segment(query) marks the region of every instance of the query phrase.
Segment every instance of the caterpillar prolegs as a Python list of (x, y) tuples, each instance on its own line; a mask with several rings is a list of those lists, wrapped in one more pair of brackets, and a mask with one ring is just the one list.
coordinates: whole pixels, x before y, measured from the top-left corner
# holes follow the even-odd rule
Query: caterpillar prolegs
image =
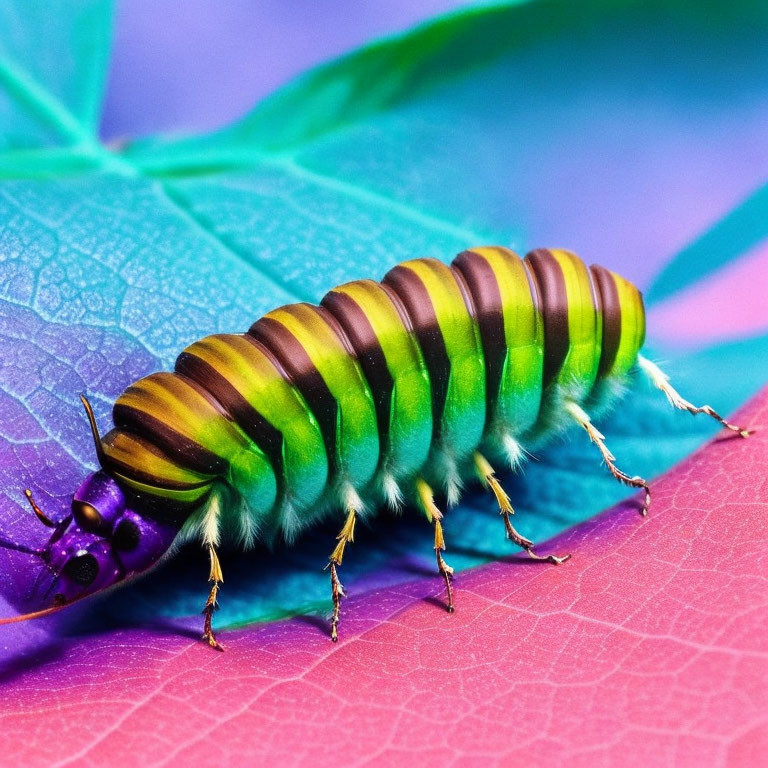
[(74, 493), (70, 515), (55, 523), (26, 494), (38, 519), (53, 530), (48, 542), (36, 550), (2, 539), (0, 544), (41, 559), (33, 599), (41, 609), (10, 621), (40, 616), (151, 568), (178, 539), (197, 535), (209, 552), (211, 590), (204, 608), (204, 640), (220, 650), (211, 625), (223, 576), (217, 551), (222, 532), (235, 531), (245, 546), (256, 538), (293, 537), (325, 515), (338, 514), (344, 521), (328, 561), (333, 605), (331, 639), (337, 638), (343, 589), (338, 574), (360, 514), (381, 505), (418, 507), (433, 529), (437, 568), (446, 585), (448, 611), (453, 610), (452, 570), (444, 560), (443, 512), (435, 500), (436, 491), (455, 504), (466, 481), (476, 477), (494, 495), (507, 537), (532, 557), (560, 564), (571, 555), (539, 557), (530, 541), (512, 527), (513, 508), (493, 469), (494, 464), (517, 467), (525, 454), (570, 425), (582, 426), (616, 480), (645, 492), (641, 510), (645, 515), (651, 499), (646, 480), (622, 472), (591, 419), (621, 393), (634, 370), (648, 377), (678, 409), (707, 414), (744, 437), (748, 431), (727, 422), (708, 406), (697, 408), (681, 397), (656, 365), (640, 354), (646, 330), (641, 293), (628, 281), (601, 266), (587, 267), (573, 252), (557, 249), (537, 249), (523, 259), (503, 247), (478, 247), (459, 253), (450, 266), (431, 258), (409, 260), (392, 268), (381, 282), (361, 280), (336, 287), (317, 306), (305, 303), (283, 306), (260, 318), (246, 333), (210, 335), (182, 351), (172, 373), (154, 373), (129, 386), (113, 405), (114, 428), (101, 439), (88, 401), (83, 397), (100, 466)]

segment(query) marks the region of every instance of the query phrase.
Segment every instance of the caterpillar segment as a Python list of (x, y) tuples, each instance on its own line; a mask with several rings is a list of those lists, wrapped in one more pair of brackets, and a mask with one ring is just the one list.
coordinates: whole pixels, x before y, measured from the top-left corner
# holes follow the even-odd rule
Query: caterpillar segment
[(432, 413), (431, 449), (423, 470), (426, 481), (443, 488), (450, 506), (457, 502), (462, 488), (462, 462), (482, 438), (486, 415), (485, 364), (471, 296), (458, 271), (435, 259), (418, 259), (402, 263), (388, 272), (382, 281), (398, 295), (411, 321), (414, 335), (423, 353), (426, 375), (430, 382)]
[(361, 280), (340, 286), (327, 293), (321, 303), (345, 330), (373, 397), (379, 441), (380, 460), (374, 484), (379, 496), (396, 510), (402, 504), (403, 493), (397, 478), (412, 476), (427, 462), (432, 442), (433, 429), (432, 390), (421, 347), (415, 336), (408, 312), (396, 293), (386, 285), (370, 280)]
[[(569, 426), (580, 425), (597, 447), (608, 469), (619, 482), (645, 490), (644, 514), (650, 502), (648, 482), (621, 471), (592, 420), (625, 391), (635, 368), (650, 380), (677, 409), (706, 414), (744, 438), (750, 431), (727, 422), (708, 406), (696, 407), (680, 396), (657, 366), (639, 354), (645, 337), (645, 316), (640, 291), (618, 275), (600, 266), (587, 267), (574, 253), (560, 249), (537, 249), (523, 259), (503, 247), (476, 247), (460, 253), (450, 266), (431, 258), (409, 260), (392, 268), (381, 281), (359, 280), (333, 288), (318, 306), (302, 303), (279, 307), (261, 318), (244, 334), (215, 334), (189, 345), (178, 357), (173, 373), (154, 373), (129, 386), (113, 405), (114, 428), (101, 439), (88, 401), (83, 397), (101, 469), (87, 479), (73, 497), (72, 516), (56, 524), (35, 508), (38, 519), (54, 528), (49, 544), (29, 553), (41, 557), (54, 580), (43, 592), (39, 602), (54, 604), (27, 616), (42, 615), (153, 566), (180, 538), (198, 537), (209, 552), (211, 588), (203, 610), (205, 641), (221, 650), (211, 625), (223, 579), (218, 550), (223, 536), (235, 537), (243, 546), (281, 536), (290, 540), (316, 521), (344, 509), (345, 519), (328, 562), (333, 606), (331, 637), (337, 639), (343, 589), (337, 574), (359, 517), (383, 503), (397, 510), (407, 503), (419, 508), (433, 527), (437, 568), (446, 585), (448, 610), (453, 610), (452, 569), (445, 563), (443, 519), (433, 488), (455, 505), (465, 480), (477, 477), (494, 494), (508, 538), (534, 558), (560, 565), (571, 555), (539, 556), (511, 524), (512, 506), (493, 469), (494, 462), (517, 469), (526, 454)], [(19, 545), (0, 539), (0, 546), (19, 549)]]
[(535, 277), (525, 262), (505, 248), (480, 247), (460, 253), (453, 262), (454, 269), (461, 274), (473, 299), (476, 325), (480, 337), (486, 372), (487, 409), (484, 442), (492, 453), (503, 452), (509, 466), (516, 467), (523, 457), (518, 438), (531, 430), (539, 417), (543, 387), (544, 326), (541, 308), (541, 295)]

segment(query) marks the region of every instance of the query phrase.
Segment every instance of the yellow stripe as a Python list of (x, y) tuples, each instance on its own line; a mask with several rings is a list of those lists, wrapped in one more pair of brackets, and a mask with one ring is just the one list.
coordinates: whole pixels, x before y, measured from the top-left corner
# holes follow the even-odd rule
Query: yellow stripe
[(625, 373), (634, 365), (638, 353), (644, 342), (645, 330), (645, 315), (641, 295), (637, 288), (631, 283), (617, 274), (612, 272), (618, 293), (621, 310), (621, 336), (615, 362), (611, 372)]
[(493, 419), (517, 435), (534, 425), (539, 412), (542, 389), (544, 350), (544, 327), (539, 305), (540, 297), (534, 297), (536, 287), (530, 283), (528, 273), (521, 258), (511, 250), (500, 247), (478, 247), (471, 250), (486, 259), (495, 276), (501, 300), (505, 333), (506, 352)]
[(575, 377), (586, 386), (591, 387), (596, 378), (602, 345), (602, 315), (596, 309), (589, 272), (582, 260), (572, 252), (560, 249), (550, 249), (560, 266), (564, 277), (568, 301), (568, 317), (570, 348), (567, 358), (558, 377), (561, 381)]
[(456, 353), (465, 354), (467, 346), (479, 346), (479, 339), (476, 335), (475, 325), (471, 319), (462, 293), (450, 268), (445, 264), (434, 259), (417, 259), (404, 262), (398, 266), (407, 268), (417, 274), (430, 297), (438, 324), (441, 330), (449, 357)]
[(478, 327), (472, 318), (453, 272), (447, 265), (434, 259), (418, 259), (405, 262), (398, 266), (409, 269), (417, 275), (430, 297), (450, 363), (450, 372), (442, 419), (443, 437), (451, 443), (451, 449), (459, 456), (470, 451), (481, 439), (486, 418), (486, 385), (485, 362)]
[(201, 474), (179, 466), (169, 459), (151, 450), (143, 440), (120, 430), (114, 430), (105, 437), (103, 442), (105, 453), (109, 459), (127, 467), (134, 467), (144, 473), (157, 478), (159, 484), (165, 483), (178, 484), (197, 484), (205, 482), (214, 477), (214, 475)]
[[(270, 393), (274, 396), (274, 386), (284, 390), (285, 394), (293, 394), (293, 388), (285, 380), (270, 358), (258, 347), (241, 336), (235, 335), (207, 337), (189, 347), (184, 351), (199, 358), (207, 363), (230, 383), (250, 405), (271, 421), (262, 409), (271, 403), (265, 396)], [(302, 411), (297, 404), (296, 413)]]
[(338, 407), (336, 418), (336, 457), (352, 485), (362, 486), (369, 482), (378, 465), (380, 444), (373, 397), (353, 350), (347, 350), (335, 332), (329, 325), (319, 308), (306, 304), (295, 304), (279, 308), (265, 316), (283, 325), (302, 347), (321, 376)]
[(316, 308), (307, 304), (294, 304), (285, 306), (271, 312), (265, 316), (282, 324), (299, 342), (323, 378), (330, 391), (337, 400), (342, 400), (352, 383), (356, 383), (361, 393), (368, 391), (357, 360), (344, 347), (336, 334), (326, 322)]
[[(323, 440), (318, 423), (298, 390), (286, 380), (269, 355), (244, 335), (221, 334), (207, 337), (188, 347), (185, 352), (209, 364), (236, 389), (246, 402), (282, 435), (282, 472), (286, 480), (286, 485), (292, 496), (308, 506), (316, 501), (326, 483), (328, 468)], [(263, 457), (262, 451), (254, 444), (251, 449), (234, 458), (231, 464), (233, 475), (241, 491), (246, 492), (259, 482), (260, 475), (253, 468), (263, 466), (254, 456)], [(275, 473), (280, 467), (271, 466), (268, 459), (263, 458)], [(244, 479), (237, 480), (242, 473)]]
[(218, 456), (226, 458), (250, 443), (238, 428), (217, 409), (194, 387), (183, 378), (174, 374), (164, 372), (150, 375), (132, 385), (118, 399), (116, 404), (123, 405), (142, 411), (166, 424), (175, 431), (199, 444)]
[(424, 369), (420, 349), (406, 328), (402, 319), (386, 291), (374, 280), (362, 280), (345, 284), (334, 288), (334, 292), (344, 294), (355, 302), (368, 320), (383, 352), (394, 378), (412, 368)]
[(256, 345), (241, 335), (215, 335), (203, 339), (187, 348), (187, 352), (205, 361), (230, 383), (252, 407), (277, 429), (283, 433), (297, 431), (306, 424), (306, 429), (300, 429), (304, 439), (309, 439), (308, 431), (317, 434), (316, 440), (311, 441), (322, 445), (319, 429), (311, 412), (297, 389), (284, 378), (269, 356)]
[(127, 485), (135, 490), (144, 494), (167, 499), (182, 503), (190, 503), (196, 501), (210, 490), (210, 485), (187, 490), (168, 489), (146, 484), (135, 480), (118, 472), (114, 471), (110, 473), (119, 481)]

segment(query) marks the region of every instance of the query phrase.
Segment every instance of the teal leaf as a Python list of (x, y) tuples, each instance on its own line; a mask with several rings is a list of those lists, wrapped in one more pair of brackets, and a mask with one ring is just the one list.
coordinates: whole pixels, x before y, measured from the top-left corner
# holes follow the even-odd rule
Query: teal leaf
[[(94, 138), (95, 104), (102, 80), (92, 70), (105, 55), (106, 5), (71, 13), (72, 27), (58, 41), (61, 50), (86, 51), (76, 67), (50, 72), (11, 49), (0, 51), (0, 103), (19, 136), (0, 145), (0, 339), (1, 532), (31, 544), (39, 535), (22, 503), (24, 486), (32, 488), (51, 517), (64, 516), (73, 490), (95, 463), (77, 392), (89, 392), (102, 430), (108, 428), (111, 403), (128, 384), (150, 371), (169, 368), (184, 345), (209, 333), (243, 330), (272, 306), (298, 299), (317, 301), (334, 284), (360, 277), (379, 277), (398, 260), (426, 254), (448, 259), (465, 247), (484, 242), (509, 244), (521, 250), (543, 244), (568, 246), (646, 286), (660, 266), (768, 178), (766, 115), (753, 94), (763, 93), (768, 72), (768, 20), (762, 4), (746, 2), (704, 16), (695, 2), (594, 2), (582, 11), (567, 1), (540, 1), (471, 9), (362, 50), (298, 79), (230, 128), (208, 136), (143, 140), (118, 150), (101, 146)], [(227, 596), (220, 619), (230, 624), (324, 609), (328, 590), (320, 572), (337, 524), (331, 524), (292, 548), (228, 558)], [(582, 434), (543, 452), (521, 478), (508, 478), (523, 532), (539, 540), (591, 515), (625, 493), (604, 472)], [(637, 390), (603, 424), (610, 444), (628, 470), (655, 475), (712, 434), (712, 425), (670, 412), (659, 394)], [(398, 582), (431, 566), (428, 534), (417, 519), (384, 517), (362, 534), (344, 568), (348, 588)], [(729, 409), (756, 388), (765, 375), (761, 338), (671, 361), (687, 395)], [(146, 620), (159, 615), (191, 615), (199, 610), (202, 563), (195, 549), (146, 581), (113, 594), (99, 609), (100, 621)], [(510, 552), (487, 499), (475, 491), (446, 520), (455, 567), (464, 568)], [(30, 577), (16, 556), (2, 578), (4, 594), (19, 603)], [(43, 21), (32, 14), (27, 40)]]
[(662, 300), (693, 284), (706, 279), (712, 273), (751, 250), (755, 246), (763, 242), (768, 235), (768, 186), (763, 186), (737, 205), (717, 223), (677, 254), (661, 271), (655, 278), (646, 293), (646, 300), (651, 303)]
[(47, 157), (53, 171), (57, 166), (55, 158), (72, 160), (81, 152), (98, 151), (95, 141), (111, 40), (112, 4), (109, 0), (54, 0), (50, 2), (21, 2), (17, 0), (4, 0), (0, 4), (0, 149), (0, 167), (4, 176), (12, 167), (24, 174), (23, 159), (35, 164), (38, 157)]

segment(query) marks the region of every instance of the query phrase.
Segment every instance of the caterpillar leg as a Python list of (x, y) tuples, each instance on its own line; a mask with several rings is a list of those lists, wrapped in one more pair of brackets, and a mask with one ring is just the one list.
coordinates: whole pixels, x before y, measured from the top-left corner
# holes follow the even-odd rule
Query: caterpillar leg
[(604, 436), (593, 424), (588, 414), (574, 401), (566, 400), (564, 407), (569, 414), (587, 433), (590, 439), (597, 447), (611, 474), (620, 482), (630, 487), (645, 489), (645, 496), (641, 512), (643, 516), (647, 515), (651, 500), (650, 489), (646, 480), (639, 476), (629, 476), (615, 465), (615, 457), (606, 446)]
[(503, 518), (507, 538), (517, 545), (526, 550), (527, 554), (533, 559), (549, 562), (556, 565), (560, 564), (571, 558), (570, 554), (559, 556), (552, 555), (546, 556), (540, 556), (533, 551), (534, 543), (517, 532), (511, 523), (510, 516), (515, 513), (508, 495), (504, 490), (495, 475), (495, 471), (485, 457), (476, 451), (474, 457), (475, 466), (479, 477), (484, 486), (493, 492), (499, 507), (499, 511)]
[(354, 541), (354, 531), (356, 520), (356, 512), (355, 508), (350, 508), (343, 527), (336, 538), (338, 542), (329, 559), (330, 577), (333, 606), (333, 612), (331, 624), (331, 641), (338, 642), (338, 627), (340, 616), (341, 599), (345, 596), (344, 590), (337, 573), (337, 567), (341, 566), (346, 545)]
[(441, 521), (443, 516), (435, 503), (432, 488), (420, 477), (416, 482), (416, 488), (418, 497), (423, 510), (429, 522), (434, 524), (434, 546), (438, 571), (445, 581), (447, 597), (446, 609), (450, 613), (454, 612), (453, 592), (451, 581), (454, 571), (443, 559), (441, 552), (445, 550), (445, 543)]
[(722, 418), (717, 412), (708, 405), (697, 407), (682, 397), (670, 384), (668, 375), (661, 371), (659, 367), (639, 354), (638, 359), (638, 365), (656, 387), (662, 391), (671, 405), (678, 409), (687, 411), (693, 415), (704, 413), (720, 423), (724, 427), (738, 434), (743, 438), (748, 437), (753, 431), (731, 423)]
[(217, 597), (221, 582), (223, 584), (223, 576), (220, 563), (214, 545), (209, 543), (208, 548), (210, 559), (210, 569), (209, 582), (214, 582), (202, 612), (204, 616), (204, 630), (202, 639), (207, 641), (211, 647), (219, 651), (223, 651), (224, 649), (215, 637), (212, 627), (212, 619), (214, 611), (218, 608)]

